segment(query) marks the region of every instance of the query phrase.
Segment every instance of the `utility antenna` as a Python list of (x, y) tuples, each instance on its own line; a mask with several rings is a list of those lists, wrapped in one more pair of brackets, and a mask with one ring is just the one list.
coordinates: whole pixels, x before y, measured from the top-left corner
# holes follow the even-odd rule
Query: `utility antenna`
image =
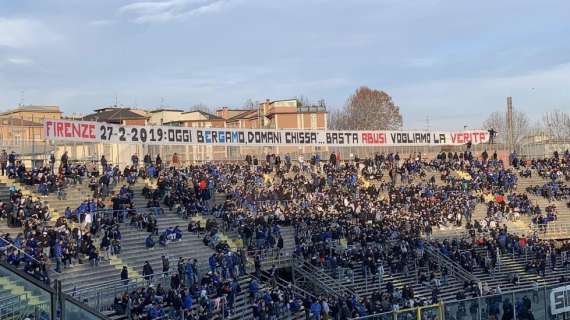
[(19, 106), (24, 106), (24, 98), (25, 90), (21, 90), (20, 95), (20, 101)]
[(426, 128), (428, 131), (431, 129), (430, 122), (430, 118), (428, 114), (426, 117)]
[(160, 107), (163, 108), (164, 106), (164, 99), (162, 96), (160, 99), (161, 103), (160, 101)]
[(115, 107), (119, 106), (118, 105), (118, 96), (116, 92), (115, 94)]

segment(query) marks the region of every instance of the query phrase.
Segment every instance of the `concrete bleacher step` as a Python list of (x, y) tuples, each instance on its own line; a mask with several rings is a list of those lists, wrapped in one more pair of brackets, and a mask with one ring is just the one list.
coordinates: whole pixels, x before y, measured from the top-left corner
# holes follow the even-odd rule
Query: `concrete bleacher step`
[[(432, 288), (423, 284), (417, 282), (416, 276), (417, 270), (411, 270), (407, 273), (392, 273), (386, 269), (382, 280), (379, 279), (379, 275), (368, 274), (368, 278), (364, 272), (361, 263), (357, 263), (354, 268), (353, 279), (339, 279), (350, 287), (361, 297), (369, 297), (379, 290), (385, 291), (387, 283), (392, 283), (394, 287), (402, 289), (405, 285), (411, 287), (414, 291), (416, 297), (420, 297), (429, 301), (431, 297)], [(457, 292), (463, 288), (463, 280), (449, 276), (447, 284), (440, 287), (439, 297), (447, 301), (454, 300)], [(441, 273), (437, 272), (435, 274), (439, 277)]]
[[(169, 227), (178, 225), (183, 231), (183, 237), (181, 241), (171, 242), (165, 248), (158, 245), (151, 249), (146, 249), (144, 241), (148, 234), (145, 230), (140, 231), (133, 227), (123, 224), (121, 231), (122, 236), (121, 245), (121, 252), (115, 259), (111, 259), (111, 263), (104, 261), (105, 267), (90, 267), (88, 263), (65, 270), (63, 274), (54, 276), (61, 280), (65, 289), (75, 286), (79, 288), (106, 281), (119, 280), (122, 266), (126, 265), (129, 269), (129, 276), (134, 277), (141, 274), (143, 265), (147, 260), (151, 265), (155, 273), (162, 273), (162, 255), (168, 256), (171, 270), (175, 269), (178, 257), (197, 259), (202, 270), (206, 269), (208, 259), (214, 251), (203, 244), (201, 237), (187, 232), (184, 224), (185, 220), (172, 214), (157, 216), (158, 225), (161, 231)], [(90, 272), (85, 273), (86, 269)]]
[(32, 290), (27, 288), (21, 284), (21, 279), (18, 275), (14, 274), (6, 274), (2, 277), (0, 277), (0, 300), (7, 298), (18, 296), (25, 295), (25, 299), (22, 300), (21, 303), (26, 306), (31, 306), (48, 303), (51, 301), (46, 300), (46, 297)]

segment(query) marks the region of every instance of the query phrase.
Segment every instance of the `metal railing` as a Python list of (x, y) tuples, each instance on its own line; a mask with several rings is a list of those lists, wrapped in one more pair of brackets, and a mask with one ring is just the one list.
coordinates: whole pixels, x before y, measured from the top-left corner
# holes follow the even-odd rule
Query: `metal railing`
[(559, 292), (559, 297), (563, 297), (569, 282), (546, 286), (542, 286), (531, 288), (518, 289), (503, 293), (447, 302), (442, 301), (438, 304), (434, 305), (375, 314), (354, 318), (350, 320), (397, 320), (401, 319), (412, 320), (422, 320), (431, 319), (435, 320), (470, 319), (475, 320), (498, 319), (532, 319), (543, 320), (554, 319), (568, 315), (565, 303), (560, 304), (555, 298), (554, 292)]
[(425, 253), (433, 256), (439, 263), (444, 264), (448, 268), (450, 273), (455, 275), (461, 279), (469, 282), (472, 281), (477, 284), (480, 283), (480, 279), (479, 279), (473, 274), (463, 268), (457, 263), (451, 259), (447, 256), (441, 253), (438, 248), (435, 248), (430, 245), (425, 245)]
[[(0, 276), (16, 288), (16, 292), (22, 292), (28, 296), (19, 297), (19, 303), (21, 312), (17, 318), (4, 317), (0, 317), (0, 319), (23, 319), (27, 316), (31, 316), (32, 319), (50, 320), (55, 319), (69, 320), (76, 319), (107, 319), (102, 314), (78, 302), (61, 292), (61, 283), (57, 280), (54, 281), (55, 289), (48, 286), (34, 278), (28, 274), (0, 260)], [(10, 300), (2, 300), (9, 304)]]
[(300, 297), (305, 298), (311, 298), (313, 299), (317, 297), (312, 293), (290, 282), (284, 280), (278, 276), (273, 277), (266, 271), (261, 271), (261, 279), (267, 282), (273, 282), (282, 289), (286, 290), (291, 289), (293, 293)]
[(0, 246), (0, 255), (4, 255), (7, 259), (7, 256), (8, 258), (7, 251), (11, 248), (22, 254), (27, 258), (31, 260), (39, 265), (43, 264), (43, 263), (21, 249), (12, 244), (11, 242), (6, 239), (0, 236), (0, 240), (7, 244), (8, 245), (2, 246)]
[(294, 251), (291, 249), (284, 249), (271, 248), (267, 249), (261, 249), (251, 250), (247, 251), (248, 263), (252, 263), (256, 257), (260, 258), (262, 268), (265, 267), (274, 265), (277, 267), (282, 267), (290, 265), (294, 258)]
[[(112, 280), (100, 283), (95, 285), (70, 289), (65, 290), (64, 292), (71, 295), (76, 296), (81, 296), (81, 294), (85, 294), (86, 292), (97, 291), (103, 289), (108, 289), (116, 287), (120, 287), (125, 286), (125, 283), (132, 284), (148, 283), (147, 277), (143, 276), (131, 278), (128, 279)], [(178, 272), (176, 271), (168, 271), (170, 272), (159, 273), (155, 273), (151, 275), (154, 278), (161, 278), (168, 277)]]
[[(151, 284), (155, 286), (170, 287), (170, 277), (175, 274), (178, 274), (178, 270), (172, 270), (167, 272), (155, 273), (148, 276), (139, 276), (127, 279), (122, 279), (112, 280), (88, 286), (70, 289), (66, 289), (65, 293), (89, 305), (99, 311), (107, 310), (111, 308), (115, 296), (127, 292), (131, 292), (142, 287), (147, 287)], [(198, 265), (197, 274), (204, 274), (206, 270), (203, 266)], [(185, 281), (185, 274), (182, 274), (180, 280), (183, 284)], [(190, 261), (191, 257), (181, 257), (186, 261)]]
[[(306, 279), (312, 282), (316, 285), (322, 290), (334, 296), (339, 297), (344, 295), (357, 296), (357, 295), (353, 290), (342, 283), (333, 278), (329, 275), (323, 271), (307, 262), (301, 258), (296, 257), (293, 263), (293, 267), (294, 271), (299, 273)], [(330, 281), (333, 286), (326, 282)]]
[(403, 319), (410, 320), (444, 320), (444, 314), (443, 303), (438, 303), (440, 304), (436, 304), (418, 307), (404, 309), (400, 309), (400, 310), (381, 313), (359, 317), (349, 319), (351, 320), (399, 320)]
[(555, 221), (550, 223), (544, 224), (530, 224), (530, 231), (540, 236), (547, 236), (551, 235), (562, 236), (570, 238), (570, 223), (559, 223)]
[(169, 275), (176, 273), (175, 271), (166, 273), (153, 274), (151, 278), (140, 277), (126, 280), (118, 280), (111, 283), (85, 288), (75, 288), (71, 290), (67, 290), (65, 293), (86, 304), (98, 311), (112, 310), (114, 299), (117, 295), (121, 295), (126, 292), (130, 292), (142, 287), (147, 287), (151, 285), (155, 286), (168, 287), (170, 283), (170, 279)]

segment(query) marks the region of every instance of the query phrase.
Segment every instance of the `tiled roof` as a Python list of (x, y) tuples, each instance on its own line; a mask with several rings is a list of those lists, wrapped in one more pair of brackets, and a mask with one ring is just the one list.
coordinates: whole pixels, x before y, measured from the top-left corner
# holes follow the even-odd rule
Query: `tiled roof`
[(20, 106), (14, 109), (13, 109), (0, 113), (0, 115), (7, 115), (12, 113), (21, 112), (42, 112), (61, 113), (61, 112), (58, 106), (38, 106), (31, 105), (27, 106)]
[[(202, 115), (207, 119), (204, 120), (223, 120), (223, 118), (213, 114), (200, 110), (195, 110), (191, 111), (188, 111), (183, 113), (186, 114), (196, 112), (201, 114)], [(200, 120), (202, 120), (201, 118)]]
[(128, 108), (108, 108), (103, 111), (97, 112), (83, 117), (82, 120), (94, 121), (107, 122), (119, 122), (123, 120), (143, 120), (149, 118), (136, 112)]
[(227, 119), (227, 121), (236, 121), (240, 119), (246, 119), (253, 118), (257, 117), (258, 111), (257, 109), (253, 110), (248, 110), (244, 112), (234, 116)]

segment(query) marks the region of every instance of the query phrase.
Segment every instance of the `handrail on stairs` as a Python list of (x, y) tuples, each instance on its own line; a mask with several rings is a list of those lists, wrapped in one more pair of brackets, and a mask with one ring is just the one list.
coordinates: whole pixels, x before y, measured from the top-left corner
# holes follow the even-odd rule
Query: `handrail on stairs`
[(441, 253), (438, 249), (433, 247), (430, 245), (425, 245), (425, 252), (437, 258), (439, 263), (442, 263), (452, 270), (449, 270), (453, 272), (457, 275), (462, 279), (468, 281), (472, 281), (475, 283), (481, 283), (480, 279), (465, 269), (447, 256)]
[[(294, 268), (305, 276), (317, 282), (321, 285), (323, 289), (336, 296), (340, 294), (347, 294), (357, 296), (357, 294), (351, 289), (342, 283), (336, 280), (326, 273), (302, 259), (297, 257), (295, 259)], [(330, 278), (335, 284), (336, 290), (325, 283), (317, 276), (319, 275), (325, 278)], [(307, 269), (309, 270), (304, 270), (303, 268)]]
[[(280, 288), (285, 289), (290, 288), (294, 291), (293, 292), (303, 297), (317, 298), (316, 297), (316, 296), (310, 292), (290, 282), (283, 280), (281, 277), (277, 276), (275, 278), (270, 275), (267, 271), (262, 270), (260, 280), (266, 279), (270, 281), (275, 279), (275, 282)], [(251, 277), (256, 278), (254, 273), (253, 275), (250, 275)]]
[(12, 248), (16, 250), (21, 253), (28, 258), (41, 265), (43, 263), (21, 249), (17, 247), (9, 241), (6, 239), (2, 237), (0, 237), (0, 240), (7, 244), (3, 246), (0, 246), (1, 249), (2, 247), (2, 253), (7, 252), (8, 247), (9, 248)]
[[(111, 280), (88, 286), (65, 290), (68, 294), (74, 291), (82, 291), (82, 292), (98, 290), (103, 289), (107, 289), (116, 286), (120, 287), (124, 285), (125, 280), (121, 279)], [(154, 273), (151, 275), (153, 278), (170, 276), (179, 272), (176, 270), (171, 270), (166, 272)], [(142, 276), (133, 277), (128, 279), (128, 283), (130, 284), (134, 282), (142, 281), (145, 282), (147, 277), (140, 275)], [(198, 273), (200, 274), (205, 270), (202, 268), (198, 264)], [(192, 257), (181, 257), (186, 261), (191, 261)]]
[(310, 274), (312, 273), (306, 270), (305, 270), (300, 266), (300, 262), (297, 260), (294, 265), (294, 270), (302, 275), (311, 281), (315, 282), (318, 286), (329, 294), (333, 295), (338, 296), (340, 292), (335, 291), (335, 290), (318, 278), (315, 274)]
[(534, 233), (540, 234), (559, 233), (568, 233), (568, 234), (570, 238), (570, 223), (559, 223), (554, 221), (549, 223), (543, 224), (531, 224), (530, 226), (530, 230)]

